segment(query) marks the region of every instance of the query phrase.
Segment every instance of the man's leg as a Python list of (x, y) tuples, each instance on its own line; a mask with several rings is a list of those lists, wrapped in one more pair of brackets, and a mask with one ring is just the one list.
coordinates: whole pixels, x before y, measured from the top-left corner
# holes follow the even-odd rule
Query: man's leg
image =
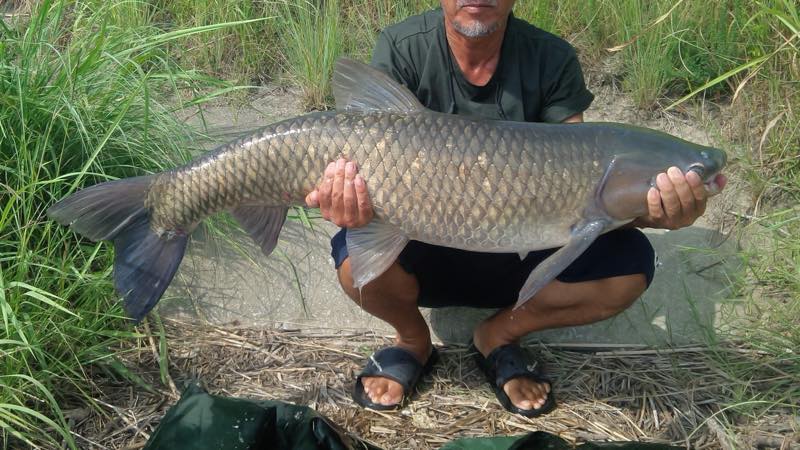
[[(588, 324), (610, 317), (626, 309), (647, 288), (645, 275), (627, 275), (605, 279), (573, 283), (551, 282), (519, 310), (504, 309), (477, 327), (474, 334), (475, 346), (486, 356), (496, 347), (516, 341), (530, 332), (559, 327)], [(344, 290), (362, 309), (392, 325), (397, 333), (397, 345), (412, 352), (423, 365), (431, 351), (430, 332), (417, 307), (419, 287), (416, 277), (406, 272), (396, 263), (385, 273), (364, 287), (360, 294), (353, 286), (348, 259), (343, 262), (338, 271), (340, 281)], [(514, 404), (524, 410), (542, 405), (550, 388), (523, 378), (510, 381), (503, 387)], [(389, 405), (401, 401), (403, 393), (401, 386), (394, 381), (381, 377), (364, 377), (363, 382), (366, 392), (373, 402)]]
[[(634, 274), (596, 280), (571, 283), (566, 283), (555, 280), (544, 287), (531, 299), (516, 311), (509, 306), (477, 326), (473, 335), (475, 347), (486, 357), (497, 347), (516, 342), (529, 333), (548, 329), (589, 324), (611, 317), (627, 309), (647, 288), (647, 281), (644, 274)], [(522, 409), (533, 409), (543, 406), (551, 386), (535, 382), (527, 378), (516, 378), (507, 382), (503, 387), (513, 404)]]
[[(338, 269), (339, 280), (345, 292), (364, 310), (374, 316), (390, 324), (396, 330), (396, 345), (411, 352), (423, 366), (428, 359), (432, 350), (430, 332), (418, 308), (419, 286), (416, 278), (401, 268), (396, 262), (384, 273), (361, 289), (361, 292), (354, 288), (350, 267), (350, 261), (347, 257)], [(364, 377), (362, 381), (365, 392), (373, 403), (388, 405), (395, 404), (401, 401), (403, 396), (403, 389), (397, 382), (381, 377)]]

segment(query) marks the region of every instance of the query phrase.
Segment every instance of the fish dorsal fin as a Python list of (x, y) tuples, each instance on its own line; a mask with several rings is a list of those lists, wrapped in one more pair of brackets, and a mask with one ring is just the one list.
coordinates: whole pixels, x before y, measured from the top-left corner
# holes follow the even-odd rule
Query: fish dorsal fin
[(344, 111), (365, 113), (374, 112), (391, 112), (409, 114), (423, 111), (424, 107), (410, 91), (384, 73), (372, 67), (360, 62), (346, 58), (341, 58), (336, 61), (332, 83), (337, 111)]

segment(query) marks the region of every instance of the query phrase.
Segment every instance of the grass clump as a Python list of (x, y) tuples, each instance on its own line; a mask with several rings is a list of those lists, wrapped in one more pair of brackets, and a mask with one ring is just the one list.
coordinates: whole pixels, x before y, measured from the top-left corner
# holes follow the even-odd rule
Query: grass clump
[[(173, 52), (181, 65), (201, 70), (205, 73), (227, 78), (238, 84), (264, 83), (279, 74), (278, 34), (273, 19), (276, 13), (276, 5), (272, 2), (253, 0), (213, 0), (200, 2), (192, 0), (157, 0), (146, 6), (152, 9), (155, 15), (154, 21), (163, 23), (171, 28), (185, 29), (241, 21), (248, 21), (238, 26), (228, 26), (182, 40), (179, 45), (173, 47)], [(264, 19), (253, 22), (252, 19)]]
[(96, 4), (59, 0), (37, 2), (31, 13), (0, 24), (0, 244), (0, 448), (21, 444), (32, 447), (79, 447), (61, 405), (65, 402), (91, 404), (90, 367), (114, 368), (115, 356), (109, 349), (116, 341), (138, 335), (122, 317), (111, 282), (112, 253), (109, 246), (87, 242), (46, 218), (45, 211), (54, 202), (83, 185), (170, 167), (187, 156), (186, 144), (192, 136), (159, 99), (199, 89), (209, 79), (177, 69), (166, 47), (167, 42), (204, 30), (200, 29), (164, 32), (150, 25), (119, 27), (113, 14), (117, 4)]
[(330, 81), (336, 59), (344, 52), (344, 30), (340, 16), (340, 0), (328, 0), (322, 3), (310, 1), (282, 1), (279, 6), (280, 18), (279, 30), (283, 41), (283, 56), (290, 79), (302, 89), (304, 108), (309, 109), (324, 109), (332, 103)]

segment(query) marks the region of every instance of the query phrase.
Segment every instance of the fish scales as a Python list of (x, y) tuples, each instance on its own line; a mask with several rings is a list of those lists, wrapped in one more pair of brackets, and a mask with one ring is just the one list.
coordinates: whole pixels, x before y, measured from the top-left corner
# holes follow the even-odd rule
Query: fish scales
[(357, 161), (371, 196), (376, 217), (400, 228), (411, 238), (471, 250), (511, 250), (543, 239), (543, 233), (552, 233), (552, 227), (561, 225), (562, 242), (568, 237), (569, 225), (577, 219), (604, 170), (595, 162), (603, 156), (596, 147), (571, 144), (576, 136), (547, 127), (521, 127), (514, 123), (478, 121), (456, 116), (432, 113), (412, 115), (388, 114), (317, 113), (284, 121), (265, 128), (250, 137), (236, 141), (189, 165), (158, 176), (148, 196), (154, 228), (161, 231), (190, 230), (206, 217), (242, 204), (298, 205), (322, 177), (326, 164), (341, 156)]

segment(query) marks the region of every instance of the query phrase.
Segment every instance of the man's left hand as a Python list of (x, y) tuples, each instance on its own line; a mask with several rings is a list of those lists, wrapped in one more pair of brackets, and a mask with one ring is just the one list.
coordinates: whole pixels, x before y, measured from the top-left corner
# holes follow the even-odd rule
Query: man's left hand
[[(699, 175), (691, 170), (685, 176), (678, 167), (671, 167), (664, 173), (659, 174), (656, 178), (656, 188), (651, 188), (647, 193), (648, 214), (635, 220), (632, 224), (638, 227), (660, 228), (674, 230), (692, 225), (705, 211), (709, 195)], [(716, 178), (715, 182), (721, 191), (727, 182), (727, 178), (720, 173)]]

